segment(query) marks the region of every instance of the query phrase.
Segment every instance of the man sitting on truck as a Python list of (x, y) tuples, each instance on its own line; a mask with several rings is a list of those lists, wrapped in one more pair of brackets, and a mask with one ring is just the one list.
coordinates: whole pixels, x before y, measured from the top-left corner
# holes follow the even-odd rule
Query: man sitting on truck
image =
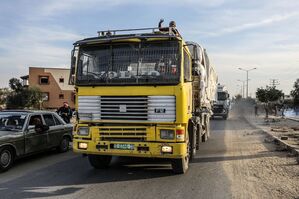
[(175, 21), (170, 21), (169, 26), (170, 27), (162, 27), (162, 23), (164, 22), (164, 19), (160, 19), (159, 25), (158, 26), (160, 31), (162, 32), (171, 33), (175, 35), (176, 36), (181, 37), (181, 36), (176, 27), (176, 25)]

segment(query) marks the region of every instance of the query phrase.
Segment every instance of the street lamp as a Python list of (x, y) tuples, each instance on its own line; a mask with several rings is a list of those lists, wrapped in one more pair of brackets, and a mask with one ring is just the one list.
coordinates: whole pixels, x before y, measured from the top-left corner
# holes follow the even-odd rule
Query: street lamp
[(249, 71), (257, 69), (256, 67), (254, 68), (248, 69), (244, 69), (239, 67), (238, 69), (246, 72), (246, 79), (247, 83), (246, 87), (247, 85), (246, 92), (246, 98), (248, 98), (248, 80), (249, 82), (248, 75)]
[(242, 97), (245, 98), (244, 92), (245, 88), (245, 81), (247, 80), (239, 80), (239, 79), (236, 81), (242, 82)]
[[(241, 96), (243, 92), (244, 94), (243, 87), (244, 86), (237, 84), (237, 94), (241, 93), (240, 94)], [(239, 89), (240, 86), (240, 91)], [(243, 96), (242, 95), (242, 97), (243, 97)]]

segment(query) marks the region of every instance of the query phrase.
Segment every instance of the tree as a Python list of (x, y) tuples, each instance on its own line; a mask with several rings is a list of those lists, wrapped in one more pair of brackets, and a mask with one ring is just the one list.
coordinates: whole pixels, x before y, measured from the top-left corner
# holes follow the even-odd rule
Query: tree
[(258, 88), (256, 92), (256, 96), (260, 102), (262, 102), (266, 103), (278, 101), (280, 98), (284, 96), (283, 92), (280, 90), (276, 89), (276, 88), (274, 85), (273, 87), (267, 86), (266, 89), (262, 88)]
[(7, 97), (7, 108), (10, 109), (14, 109), (33, 108), (31, 107), (37, 108), (42, 100), (42, 93), (40, 89), (36, 87), (23, 87), (19, 79), (15, 78), (13, 78), (9, 80), (9, 85), (12, 91)]
[(267, 94), (267, 90), (263, 88), (258, 88), (256, 92), (256, 96), (259, 101), (262, 102), (267, 103), (268, 101)]
[(11, 89), (12, 90), (16, 92), (18, 92), (22, 91), (24, 87), (23, 88), (22, 84), (19, 79), (15, 78), (11, 78), (9, 81), (9, 86)]
[(7, 97), (9, 93), (10, 92), (8, 88), (4, 88), (0, 89), (0, 106), (2, 109), (4, 105), (5, 107)]
[[(266, 103), (265, 104), (264, 106), (266, 114), (266, 118), (268, 118), (268, 114), (271, 104), (272, 103), (276, 102), (284, 96), (283, 92), (280, 90), (276, 89), (276, 87), (274, 86), (268, 86), (264, 89), (265, 88), (258, 88), (256, 92), (256, 96), (260, 102)], [(275, 114), (277, 114), (277, 107), (275, 104)]]
[(299, 105), (299, 79), (297, 79), (294, 84), (294, 90), (291, 91), (291, 95), (294, 99), (294, 105), (297, 106)]
[(43, 98), (42, 91), (37, 87), (29, 87), (27, 91), (27, 100), (26, 107), (39, 107), (40, 103), (41, 103)]

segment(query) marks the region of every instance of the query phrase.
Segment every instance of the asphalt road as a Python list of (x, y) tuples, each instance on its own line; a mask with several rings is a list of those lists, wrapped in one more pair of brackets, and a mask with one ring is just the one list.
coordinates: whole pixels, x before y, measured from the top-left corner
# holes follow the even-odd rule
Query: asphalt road
[[(106, 170), (95, 170), (89, 164), (87, 159), (70, 151), (63, 154), (58, 154), (54, 152), (50, 152), (38, 155), (18, 161), (14, 167), (7, 172), (0, 174), (0, 198), (8, 198), (12, 199), (23, 198), (114, 198), (126, 199), (143, 198), (169, 198), (173, 199), (178, 198), (254, 198), (259, 195), (268, 193), (259, 193), (258, 189), (253, 190), (257, 193), (248, 192), (247, 185), (242, 179), (246, 179), (248, 174), (241, 172), (242, 168), (247, 169), (245, 161), (250, 160), (255, 158), (268, 157), (267, 148), (262, 148), (267, 151), (258, 156), (246, 153), (248, 145), (248, 139), (243, 139), (247, 133), (257, 131), (238, 114), (233, 113), (227, 121), (218, 119), (212, 121), (211, 126), (212, 130), (211, 137), (207, 142), (202, 144), (200, 150), (191, 164), (187, 173), (183, 175), (174, 175), (171, 170), (170, 164), (157, 160), (122, 158), (114, 158), (111, 167)], [(259, 134), (249, 139), (252, 141), (264, 145), (261, 140)], [(260, 186), (257, 181), (252, 186)], [(242, 182), (244, 187), (238, 187)], [(235, 191), (239, 188), (243, 190)], [(244, 148), (239, 146), (247, 146)]]

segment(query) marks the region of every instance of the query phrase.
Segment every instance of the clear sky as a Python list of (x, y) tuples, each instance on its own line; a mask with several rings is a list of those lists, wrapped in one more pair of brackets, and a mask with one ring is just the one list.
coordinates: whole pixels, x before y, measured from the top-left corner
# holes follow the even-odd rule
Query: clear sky
[(164, 0), (152, 0), (148, 1), (136, 0), (21, 0), (0, 1), (0, 87), (6, 87), (10, 78), (28, 74), (28, 66), (57, 67), (69, 67), (70, 61), (70, 54), (73, 42), (86, 37), (95, 36), (98, 30), (127, 28), (156, 27), (160, 18), (164, 18), (166, 23), (171, 20), (175, 20), (178, 28), (185, 40), (192, 40), (202, 44), (207, 50), (210, 58), (215, 67), (219, 77), (219, 82), (227, 85), (231, 93), (235, 94), (240, 91), (238, 79), (245, 80), (246, 73), (237, 69), (239, 66), (245, 69), (258, 68), (249, 73), (249, 94), (254, 95), (256, 88), (268, 85), (271, 79), (278, 79), (280, 83), (278, 88), (283, 90), (287, 95), (292, 88), (294, 82), (299, 76), (299, 0), (293, 0)]

